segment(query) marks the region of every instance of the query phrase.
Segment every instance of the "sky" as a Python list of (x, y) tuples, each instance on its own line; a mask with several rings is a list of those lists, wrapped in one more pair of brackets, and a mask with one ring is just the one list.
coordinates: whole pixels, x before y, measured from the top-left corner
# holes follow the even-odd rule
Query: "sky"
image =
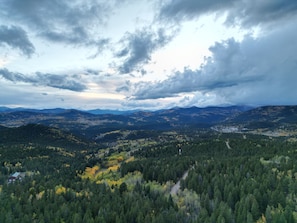
[(196, 107), (241, 105), (257, 106), (270, 105), (297, 105), (297, 0), (164, 0), (160, 1), (144, 0), (0, 0), (0, 106), (34, 108), (41, 109), (48, 108), (101, 109), (132, 110), (136, 109), (155, 110), (176, 107)]

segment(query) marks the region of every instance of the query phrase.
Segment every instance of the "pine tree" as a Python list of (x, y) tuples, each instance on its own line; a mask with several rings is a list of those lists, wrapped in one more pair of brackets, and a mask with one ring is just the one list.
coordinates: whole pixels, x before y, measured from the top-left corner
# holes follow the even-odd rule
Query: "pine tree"
[(249, 212), (248, 212), (246, 216), (246, 223), (253, 223), (254, 222), (252, 214)]
[(272, 223), (272, 220), (271, 207), (268, 205), (266, 209), (265, 214), (266, 222), (268, 223)]
[(120, 185), (119, 190), (120, 194), (123, 194), (126, 190), (127, 192), (127, 184), (124, 182)]
[(251, 213), (252, 215), (254, 220), (258, 219), (260, 215), (258, 202), (256, 201), (258, 200), (254, 199), (252, 200), (251, 209)]

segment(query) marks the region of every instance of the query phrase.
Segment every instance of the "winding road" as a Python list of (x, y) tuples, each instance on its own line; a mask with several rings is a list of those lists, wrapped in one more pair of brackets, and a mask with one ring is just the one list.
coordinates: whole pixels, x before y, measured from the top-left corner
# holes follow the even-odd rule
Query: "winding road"
[[(180, 181), (182, 180), (179, 180), (171, 189), (170, 194), (172, 195), (176, 195), (180, 189)], [(183, 175), (181, 179), (184, 180), (185, 180), (188, 175), (189, 170), (187, 171), (183, 174)]]
[(232, 149), (229, 143), (229, 138), (225, 143), (228, 149)]
[[(180, 181), (182, 180), (179, 180), (171, 189), (170, 194), (172, 195), (176, 195), (180, 189)], [(188, 175), (189, 170), (187, 171), (186, 171), (183, 175), (181, 179), (184, 180), (185, 180)], [(229, 139), (225, 141), (226, 146), (229, 150), (232, 149), (229, 143)]]

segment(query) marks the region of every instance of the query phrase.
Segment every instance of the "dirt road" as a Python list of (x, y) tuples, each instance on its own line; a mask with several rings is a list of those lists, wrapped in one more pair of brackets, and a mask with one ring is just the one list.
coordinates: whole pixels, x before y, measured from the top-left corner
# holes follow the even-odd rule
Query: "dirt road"
[[(176, 195), (180, 189), (180, 181), (182, 180), (179, 180), (171, 189), (170, 194), (172, 195)], [(187, 171), (183, 174), (183, 175), (181, 179), (184, 180), (185, 180), (188, 175), (189, 170)]]
[(229, 140), (228, 140), (225, 142), (228, 149), (232, 149), (229, 143)]

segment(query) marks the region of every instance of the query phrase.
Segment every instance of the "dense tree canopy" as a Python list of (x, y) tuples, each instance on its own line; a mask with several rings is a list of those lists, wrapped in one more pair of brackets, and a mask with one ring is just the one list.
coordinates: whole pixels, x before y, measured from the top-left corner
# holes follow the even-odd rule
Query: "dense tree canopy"
[[(0, 222), (142, 222), (248, 222), (284, 222), (291, 223), (296, 221), (297, 196), (297, 158), (296, 143), (293, 139), (281, 138), (270, 138), (261, 136), (234, 134), (216, 134), (207, 132), (197, 137), (192, 137), (187, 129), (188, 140), (181, 141), (173, 137), (165, 142), (148, 143), (133, 150), (127, 146), (102, 149), (102, 145), (91, 146), (87, 143), (79, 143), (75, 146), (63, 139), (53, 144), (43, 138), (33, 142), (23, 142), (2, 141), (0, 145)], [(26, 173), (26, 178), (8, 184), (7, 178), (14, 172)], [(176, 183), (180, 183), (181, 188), (176, 193), (172, 193), (171, 189)], [(137, 135), (148, 137), (144, 131)], [(185, 172), (189, 173), (187, 177), (181, 180)]]

